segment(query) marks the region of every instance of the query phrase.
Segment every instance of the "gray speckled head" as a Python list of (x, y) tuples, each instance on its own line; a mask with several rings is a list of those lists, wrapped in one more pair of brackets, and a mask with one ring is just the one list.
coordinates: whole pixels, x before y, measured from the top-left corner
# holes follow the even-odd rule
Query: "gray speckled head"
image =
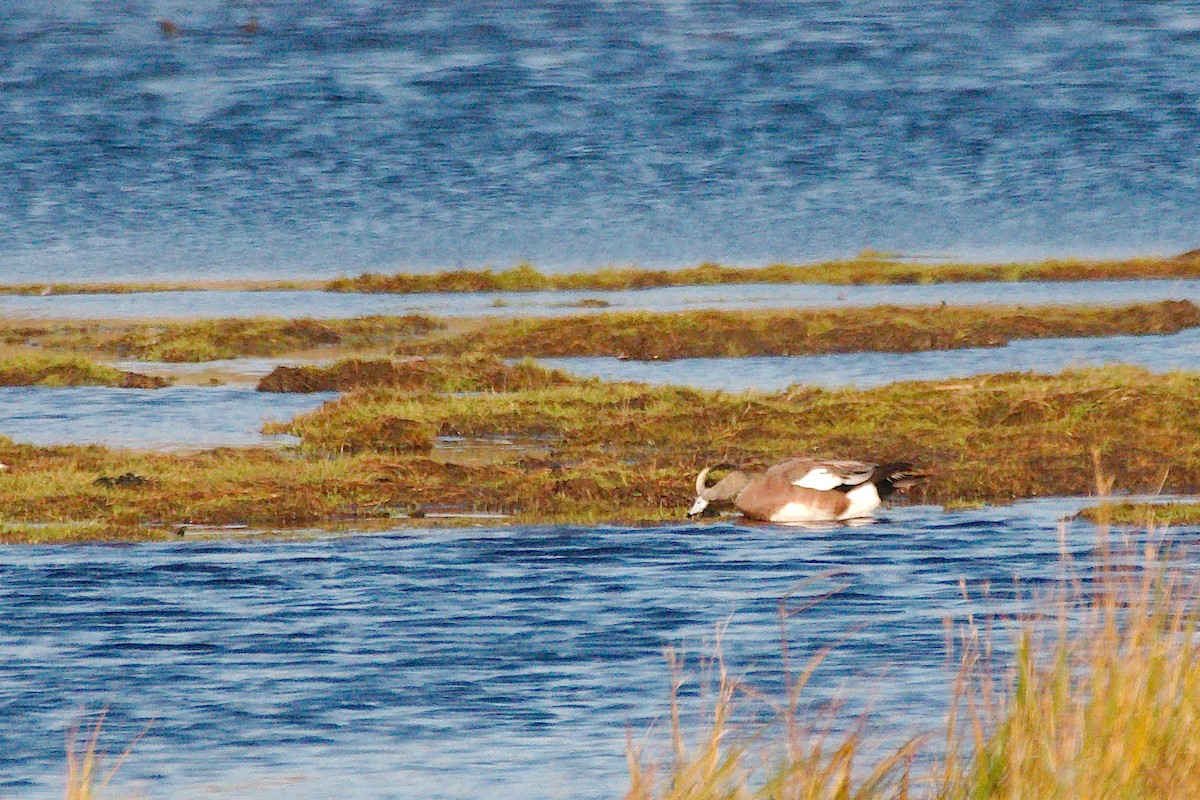
[(687, 513), (689, 517), (699, 515), (711, 504), (720, 503), (726, 503), (734, 500), (750, 481), (750, 476), (739, 470), (731, 472), (711, 487), (705, 486), (705, 481), (712, 468), (706, 467), (697, 475), (696, 486), (697, 498)]

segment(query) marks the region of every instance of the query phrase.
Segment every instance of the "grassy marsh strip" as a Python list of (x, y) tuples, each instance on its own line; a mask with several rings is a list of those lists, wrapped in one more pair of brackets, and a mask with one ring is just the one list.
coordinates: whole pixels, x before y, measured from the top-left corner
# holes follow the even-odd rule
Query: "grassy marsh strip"
[[(1200, 485), (1200, 373), (1155, 374), (1134, 367), (1109, 367), (1043, 375), (1011, 373), (948, 381), (906, 382), (866, 390), (798, 388), (778, 393), (728, 393), (589, 380), (570, 385), (495, 394), (417, 394), (389, 389), (356, 391), (273, 430), (300, 436), (303, 450), (325, 454), (374, 448), (368, 430), (381, 418), (409, 420), (441, 435), (553, 439), (553, 455), (548, 463), (525, 465), (526, 486), (513, 489), (511, 508), (556, 516), (582, 503), (589, 516), (613, 513), (617, 519), (669, 516), (690, 498), (686, 478), (706, 464), (725, 462), (769, 463), (791, 454), (913, 461), (936, 473), (927, 486), (915, 491), (916, 498), (934, 502), (1001, 501), (1034, 496), (1088, 494), (1092, 488), (1093, 452), (1099, 450), (1105, 468), (1128, 491), (1154, 491), (1165, 470), (1167, 491), (1191, 492)], [(596, 485), (595, 497), (562, 495), (549, 504), (519, 500), (541, 480), (554, 481), (558, 469), (573, 469)]]
[(607, 355), (644, 359), (705, 356), (792, 355), (868, 351), (904, 352), (1002, 345), (1013, 339), (1172, 333), (1200, 325), (1200, 309), (1188, 301), (1164, 301), (1123, 306), (945, 306), (746, 311), (640, 312), (603, 313), (552, 319), (459, 319), (442, 321), (425, 315), (379, 316), (331, 320), (256, 318), (234, 318), (192, 321), (137, 320), (125, 321), (60, 321), (0, 320), (0, 344), (15, 348), (62, 351), (101, 357), (173, 362), (200, 362), (241, 357), (284, 356), (320, 352), (420, 355), (485, 352), (505, 357)]
[(642, 359), (776, 355), (807, 355), (870, 351), (903, 352), (1001, 346), (1014, 339), (1164, 334), (1200, 326), (1200, 308), (1185, 300), (1115, 306), (972, 306), (880, 307), (808, 310), (698, 311), (671, 313), (635, 312), (605, 313), (550, 319), (491, 320), (456, 334), (406, 339), (394, 350), (399, 354), (460, 354), (479, 351), (510, 357), (615, 356)]
[(543, 273), (527, 262), (506, 270), (460, 270), (421, 274), (400, 273), (389, 275), (370, 273), (326, 281), (325, 291), (376, 293), (397, 293), (574, 290), (626, 290), (663, 287), (744, 284), (787, 284), (804, 283), (845, 285), (950, 283), (954, 282), (1120, 280), (1158, 278), (1200, 278), (1200, 250), (1169, 257), (1153, 257), (1112, 260), (1060, 259), (1025, 262), (983, 263), (919, 263), (868, 251), (855, 258), (807, 264), (773, 264), (763, 267), (735, 267), (706, 262), (691, 268), (664, 270), (610, 267), (589, 272)]
[(14, 357), (0, 359), (0, 386), (42, 386), (55, 387), (78, 386), (101, 386), (127, 388), (156, 389), (169, 385), (170, 381), (164, 378), (119, 370), (78, 356), (62, 355), (22, 355)]
[(0, 294), (30, 295), (89, 294), (121, 294), (178, 291), (316, 291), (372, 293), (397, 293), (580, 290), (608, 291), (683, 286), (816, 283), (844, 285), (881, 285), (1000, 281), (1053, 281), (1200, 278), (1200, 251), (1194, 250), (1177, 255), (1116, 259), (1063, 258), (1020, 262), (979, 262), (923, 261), (865, 249), (857, 257), (810, 263), (775, 263), (760, 267), (737, 267), (705, 262), (691, 268), (653, 269), (634, 267), (605, 267), (590, 271), (544, 273), (528, 262), (506, 269), (451, 270), (422, 273), (367, 273), (330, 279), (125, 282), (40, 282), (0, 285)]
[(84, 294), (129, 294), (186, 291), (307, 291), (322, 290), (326, 280), (258, 280), (233, 279), (229, 280), (160, 281), (154, 282), (43, 282), (0, 285), (0, 295), (38, 296)]
[(278, 367), (258, 383), (257, 391), (308, 393), (328, 391), (345, 391), (365, 387), (388, 387), (411, 392), (500, 392), (535, 389), (579, 383), (580, 379), (557, 370), (546, 369), (528, 361), (510, 365), (498, 357), (479, 353), (456, 358), (420, 358), (395, 361), (380, 359), (346, 359), (327, 366)]
[(108, 357), (171, 362), (197, 362), (251, 356), (274, 356), (326, 347), (386, 350), (407, 337), (426, 335), (443, 324), (422, 314), (392, 317), (374, 316), (351, 319), (320, 320), (312, 319), (238, 318), (192, 321), (40, 321), (0, 320), (0, 344), (77, 352)]
[[(285, 527), (403, 517), (415, 511), (508, 513), (514, 523), (580, 523), (679, 520), (692, 498), (694, 474), (703, 466), (718, 463), (768, 464), (792, 454), (911, 461), (933, 473), (928, 483), (912, 491), (914, 501), (940, 503), (1002, 502), (1023, 497), (1090, 494), (1096, 456), (1123, 491), (1196, 493), (1200, 483), (1200, 373), (1155, 374), (1131, 367), (1107, 367), (1052, 375), (1000, 374), (963, 380), (902, 383), (868, 390), (799, 388), (779, 393), (729, 393), (586, 380), (505, 391), (450, 393), (382, 387), (359, 389), (294, 420), (268, 426), (269, 432), (293, 433), (302, 440), (294, 449), (223, 449), (193, 454), (114, 451), (99, 447), (35, 447), (0, 441), (1, 537), (20, 540), (30, 524), (53, 523), (75, 538), (145, 535), (147, 524), (167, 533), (180, 524)], [(492, 444), (485, 459), (475, 460), (467, 448), (452, 452), (443, 444), (449, 440)], [(141, 480), (113, 480), (130, 473)]]

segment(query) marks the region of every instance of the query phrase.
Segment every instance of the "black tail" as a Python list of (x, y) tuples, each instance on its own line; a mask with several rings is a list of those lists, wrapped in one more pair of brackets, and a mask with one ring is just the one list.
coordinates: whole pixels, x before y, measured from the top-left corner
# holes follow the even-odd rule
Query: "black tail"
[(919, 483), (927, 477), (927, 473), (905, 462), (895, 462), (877, 466), (871, 480), (875, 485), (881, 499), (885, 499), (897, 490), (904, 490)]

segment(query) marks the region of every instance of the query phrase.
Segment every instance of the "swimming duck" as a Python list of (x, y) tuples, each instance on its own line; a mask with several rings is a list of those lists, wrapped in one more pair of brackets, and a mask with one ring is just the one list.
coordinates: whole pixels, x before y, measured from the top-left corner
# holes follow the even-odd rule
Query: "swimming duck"
[(734, 470), (710, 487), (705, 484), (711, 468), (702, 469), (696, 480), (697, 498), (688, 512), (689, 517), (699, 515), (711, 504), (732, 502), (747, 518), (775, 522), (833, 521), (867, 517), (893, 492), (914, 485), (925, 477), (925, 473), (904, 462), (879, 464), (857, 461), (823, 461), (806, 458), (792, 458), (772, 466), (760, 474)]

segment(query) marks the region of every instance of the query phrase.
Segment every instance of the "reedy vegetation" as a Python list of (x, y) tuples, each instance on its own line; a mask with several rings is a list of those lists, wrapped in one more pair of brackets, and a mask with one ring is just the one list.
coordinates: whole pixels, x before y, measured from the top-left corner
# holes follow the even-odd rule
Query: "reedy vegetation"
[(421, 358), (396, 361), (381, 359), (345, 359), (326, 366), (278, 367), (258, 382), (258, 391), (305, 393), (328, 391), (344, 391), (365, 387), (401, 389), (410, 392), (505, 392), (581, 383), (579, 379), (560, 371), (545, 369), (529, 361), (508, 365), (499, 357), (477, 353), (459, 358)]
[(1108, 501), (1082, 510), (1079, 516), (1094, 522), (1105, 521), (1113, 524), (1148, 527), (1200, 524), (1200, 503), (1190, 502), (1149, 502)]
[(1172, 564), (1152, 545), (1136, 569), (1117, 569), (1114, 561), (1103, 562), (1094, 586), (1065, 591), (1046, 602), (1047, 615), (1026, 620), (1018, 635), (1015, 663), (999, 683), (985, 657), (990, 643), (969, 620), (961, 637), (961, 661), (945, 728), (874, 759), (859, 726), (839, 736), (828, 731), (847, 728), (847, 721), (801, 712), (800, 693), (822, 656), (815, 658), (788, 687), (771, 724), (738, 724), (738, 704), (761, 702), (770, 692), (745, 686), (722, 669), (694, 744), (687, 744), (687, 726), (681, 725), (676, 682), (672, 697), (671, 756), (661, 761), (647, 760), (641, 748), (630, 747), (631, 788), (626, 800), (862, 800), (1098, 800), (1191, 797), (1200, 785), (1200, 642), (1196, 637), (1197, 599), (1194, 570)]
[(140, 736), (136, 738), (115, 761), (111, 767), (104, 768), (104, 756), (99, 749), (99, 742), (106, 714), (101, 712), (96, 718), (89, 732), (85, 735), (82, 752), (77, 748), (81, 732), (80, 728), (73, 728), (67, 733), (66, 748), (67, 770), (65, 793), (66, 800), (100, 800), (125, 761), (130, 755)]
[[(724, 462), (764, 465), (798, 452), (828, 457), (849, 453), (883, 461), (904, 457), (933, 470), (936, 478), (913, 492), (917, 499), (935, 502), (1008, 500), (1031, 496), (1086, 494), (1091, 487), (1092, 453), (1098, 450), (1121, 486), (1136, 491), (1158, 489), (1164, 475), (1167, 490), (1188, 491), (1200, 486), (1200, 419), (1195, 412), (1200, 376), (1183, 372), (1157, 376), (1136, 367), (1073, 370), (1052, 376), (1012, 373), (949, 381), (904, 382), (866, 390), (799, 388), (777, 393), (730, 393), (587, 380), (569, 385), (490, 395), (415, 394), (375, 388), (352, 393), (276, 429), (300, 436), (307, 451), (334, 453), (346, 448), (345, 436), (379, 418), (409, 419), (443, 435), (552, 441), (553, 456), (544, 464), (524, 463), (526, 476), (531, 483), (572, 467), (596, 481), (596, 507), (631, 510), (646, 500), (655, 500), (654, 519), (688, 501), (686, 476), (709, 464)], [(622, 484), (643, 489), (644, 500), (609, 494)]]
[(507, 357), (621, 356), (636, 359), (826, 354), (870, 351), (903, 352), (1001, 346), (1014, 339), (1174, 333), (1200, 325), (1200, 309), (1186, 300), (1116, 306), (888, 306), (844, 309), (601, 313), (552, 319), (521, 319), (490, 321), (458, 334), (405, 339), (394, 351), (402, 355), (491, 353)]

